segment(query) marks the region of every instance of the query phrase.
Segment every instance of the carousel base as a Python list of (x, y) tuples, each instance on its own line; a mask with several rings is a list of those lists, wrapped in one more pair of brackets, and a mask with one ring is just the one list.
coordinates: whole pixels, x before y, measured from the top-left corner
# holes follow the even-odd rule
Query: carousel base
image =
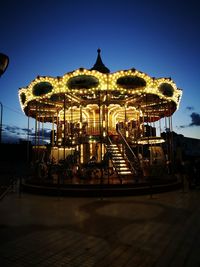
[(53, 196), (78, 197), (96, 197), (100, 198), (102, 197), (129, 196), (144, 195), (151, 194), (149, 195), (166, 192), (181, 189), (181, 184), (174, 175), (169, 175), (163, 179), (164, 178), (154, 178), (148, 179), (138, 182), (131, 182), (123, 181), (119, 182), (119, 179), (113, 179), (110, 181), (105, 183), (105, 180), (101, 180), (97, 182), (90, 182), (77, 181), (74, 183), (52, 183), (45, 181), (45, 182), (38, 179), (31, 179), (21, 182), (21, 188), (22, 192), (37, 194)]

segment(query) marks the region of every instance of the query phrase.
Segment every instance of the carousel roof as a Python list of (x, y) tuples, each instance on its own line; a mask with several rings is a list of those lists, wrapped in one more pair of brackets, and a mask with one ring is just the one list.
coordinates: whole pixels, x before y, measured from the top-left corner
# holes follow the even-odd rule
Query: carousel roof
[(63, 110), (63, 104), (66, 108), (77, 107), (85, 107), (95, 105), (102, 105), (122, 107), (126, 105), (129, 108), (140, 109), (146, 117), (148, 114), (157, 119), (171, 115), (175, 112), (179, 105), (183, 90), (179, 89), (171, 78), (155, 78), (135, 69), (123, 70), (112, 73), (103, 63), (100, 54), (100, 49), (98, 49), (97, 59), (93, 67), (89, 70), (84, 68), (80, 68), (74, 71), (67, 73), (60, 77), (39, 76), (35, 79), (26, 87), (19, 89), (19, 99), (22, 109), (26, 115), (36, 118), (39, 110), (41, 115), (47, 121), (52, 121), (52, 116), (56, 116), (59, 111)]
[(98, 54), (96, 62), (92, 68), (89, 70), (94, 70), (98, 71), (102, 73), (110, 73), (110, 71), (103, 63), (100, 55), (101, 51), (99, 48), (98, 51), (97, 49)]

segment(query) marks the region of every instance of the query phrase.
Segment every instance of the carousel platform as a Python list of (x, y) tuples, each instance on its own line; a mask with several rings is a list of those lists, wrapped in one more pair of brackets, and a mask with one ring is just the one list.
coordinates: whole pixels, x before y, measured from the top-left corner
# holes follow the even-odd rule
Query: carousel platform
[(61, 182), (54, 183), (46, 181), (35, 179), (30, 179), (21, 181), (21, 190), (28, 193), (46, 195), (54, 196), (77, 197), (107, 197), (124, 196), (145, 195), (150, 194), (150, 195), (159, 193), (172, 191), (181, 188), (181, 182), (177, 180), (176, 176), (168, 175), (163, 178), (158, 177), (152, 178), (137, 182), (135, 181), (124, 180), (120, 182), (119, 179), (114, 178), (108, 182), (105, 179), (96, 181), (95, 180), (85, 181), (81, 181), (77, 179), (66, 183), (59, 183)]

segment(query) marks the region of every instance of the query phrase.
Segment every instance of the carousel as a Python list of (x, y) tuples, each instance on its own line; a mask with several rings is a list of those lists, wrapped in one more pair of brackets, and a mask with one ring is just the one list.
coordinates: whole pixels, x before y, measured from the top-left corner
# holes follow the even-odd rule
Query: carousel
[[(123, 70), (112, 73), (102, 62), (99, 48), (95, 65), (90, 69), (80, 68), (59, 77), (37, 76), (27, 87), (19, 89), (19, 99), (21, 107), (28, 119), (33, 117), (35, 121), (35, 134), (32, 160), (34, 166), (38, 165), (36, 177), (43, 179), (52, 180), (59, 176), (63, 183), (117, 183), (132, 183), (144, 180), (155, 172), (161, 176), (169, 171), (169, 166), (173, 161), (173, 139), (170, 134), (172, 130), (172, 115), (178, 109), (182, 93), (171, 78), (155, 78), (135, 69)], [(51, 130), (48, 144), (44, 144), (44, 128), (46, 123), (51, 123)], [(162, 135), (163, 129), (168, 134)]]

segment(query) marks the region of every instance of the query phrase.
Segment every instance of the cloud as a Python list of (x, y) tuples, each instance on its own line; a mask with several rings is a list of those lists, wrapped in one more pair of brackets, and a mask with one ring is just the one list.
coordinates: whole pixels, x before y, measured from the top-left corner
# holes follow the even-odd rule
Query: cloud
[(200, 126), (200, 114), (198, 113), (193, 112), (193, 113), (190, 114), (191, 120), (192, 122), (190, 124), (186, 125), (181, 125), (177, 128), (183, 129), (188, 127), (199, 126)]
[[(18, 142), (20, 138), (21, 139), (27, 140), (27, 138), (34, 143), (35, 137), (35, 133), (34, 129), (21, 128), (17, 126), (3, 125), (2, 132), (2, 138), (3, 142), (14, 143)], [(37, 133), (37, 135), (39, 134), (40, 139), (42, 139), (45, 141), (49, 141), (50, 139), (50, 134), (51, 130), (49, 129), (47, 129), (43, 128), (45, 129), (40, 129), (39, 133)]]
[(33, 130), (34, 129), (22, 128), (21, 128), (21, 130), (27, 133), (29, 132), (30, 134)]
[(3, 130), (4, 131), (11, 133), (15, 133), (19, 132), (20, 128), (16, 126), (14, 126), (4, 125)]
[(187, 106), (186, 109), (188, 111), (193, 111), (194, 109), (195, 108), (191, 106)]
[(191, 126), (200, 126), (200, 114), (193, 112), (190, 116), (192, 120), (192, 122), (188, 125)]
[(185, 128), (189, 126), (187, 125), (179, 125), (181, 126), (177, 127), (178, 128), (184, 129)]

